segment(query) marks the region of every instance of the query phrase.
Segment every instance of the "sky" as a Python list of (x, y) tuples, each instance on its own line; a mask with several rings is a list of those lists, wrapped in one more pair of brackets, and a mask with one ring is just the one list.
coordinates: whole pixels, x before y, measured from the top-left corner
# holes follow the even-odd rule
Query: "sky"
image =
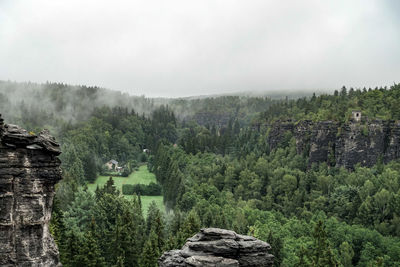
[(250, 0), (147, 0), (143, 1), (129, 0), (0, 0), (0, 80), (43, 82), (62, 82), (75, 85), (94, 85), (138, 95), (172, 97), (243, 92), (261, 92), (291, 90), (339, 90), (343, 85), (356, 88), (382, 86), (400, 82), (400, 0), (337, 0), (333, 1), (313, 0)]

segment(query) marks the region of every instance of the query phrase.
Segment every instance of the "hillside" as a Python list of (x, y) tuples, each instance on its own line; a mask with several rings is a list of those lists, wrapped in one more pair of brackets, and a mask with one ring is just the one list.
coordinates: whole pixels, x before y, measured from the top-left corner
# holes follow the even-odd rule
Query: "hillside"
[[(316, 257), (333, 264), (368, 266), (383, 263), (388, 266), (396, 266), (400, 263), (399, 191), (400, 177), (398, 125), (399, 116), (397, 103), (400, 86), (364, 90), (344, 89), (332, 95), (323, 95), (297, 99), (282, 99), (226, 97), (195, 100), (170, 100), (169, 105), (143, 106), (150, 112), (144, 115), (123, 105), (110, 106), (94, 101), (92, 110), (83, 117), (71, 110), (75, 120), (67, 123), (62, 111), (70, 108), (73, 101), (67, 97), (68, 86), (57, 87), (54, 92), (65, 91), (56, 98), (64, 107), (47, 117), (48, 111), (37, 110), (37, 120), (25, 120), (24, 115), (35, 109), (28, 109), (13, 118), (31, 125), (32, 134), (47, 122), (55, 129), (60, 142), (63, 179), (57, 185), (50, 228), (59, 249), (60, 259), (64, 266), (75, 266), (84, 262), (100, 266), (115, 265), (122, 260), (126, 266), (148, 266), (156, 263), (163, 251), (181, 248), (187, 239), (204, 227), (214, 227), (234, 230), (237, 234), (253, 236), (270, 244), (275, 266), (295, 266), (302, 262), (310, 264)], [(124, 197), (119, 192), (123, 183), (146, 183), (151, 180), (157, 182), (162, 189), (162, 197), (134, 196)], [(109, 176), (103, 176), (105, 163), (112, 159), (116, 160), (131, 176), (114, 178), (113, 183), (107, 183)], [(192, 120), (177, 115), (178, 106), (181, 114), (203, 114), (205, 119)], [(352, 117), (352, 111), (357, 111), (362, 120)], [(156, 198), (158, 203), (149, 205), (148, 200)], [(79, 87), (82, 92), (88, 93), (91, 89)], [(191, 111), (192, 102), (198, 107)]]

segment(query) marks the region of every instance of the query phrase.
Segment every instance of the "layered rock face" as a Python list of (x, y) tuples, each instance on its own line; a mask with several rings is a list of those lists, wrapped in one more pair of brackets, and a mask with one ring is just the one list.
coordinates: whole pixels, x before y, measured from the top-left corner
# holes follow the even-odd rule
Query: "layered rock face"
[(346, 167), (347, 168), (351, 168), (358, 163), (361, 163), (361, 165), (370, 167), (377, 163), (379, 157), (385, 155), (385, 140), (387, 137), (387, 126), (381, 121), (375, 121), (368, 124), (351, 123), (344, 125), (341, 129), (341, 133), (336, 142), (336, 161), (337, 165)]
[(271, 127), (270, 126), (270, 131), (268, 137), (268, 143), (271, 149), (277, 148), (283, 141), (285, 139), (286, 135), (287, 132), (293, 133), (295, 126), (294, 122), (290, 121), (279, 121), (276, 123)]
[(60, 160), (56, 157), (61, 153), (58, 145), (53, 138), (49, 135), (48, 131), (44, 131), (37, 135), (28, 132), (14, 125), (4, 125), (0, 116), (0, 266), (55, 266), (60, 265), (58, 251), (54, 241), (49, 231), (49, 223), (51, 216), (53, 198), (55, 193), (54, 186), (61, 178)]
[(271, 248), (269, 244), (250, 236), (239, 235), (232, 231), (215, 228), (205, 228), (193, 237), (188, 239), (186, 243), (181, 250), (173, 250), (166, 252), (159, 258), (159, 267), (203, 266), (209, 267), (214, 266), (255, 266), (253, 267), (273, 266), (273, 260), (274, 256), (268, 253)]
[(355, 165), (359, 163), (363, 166), (370, 167), (377, 163), (380, 157), (386, 163), (400, 157), (400, 122), (376, 120), (372, 121), (358, 121), (352, 120), (340, 126), (337, 122), (329, 121), (314, 122), (310, 121), (301, 121), (296, 123), (291, 121), (279, 121), (269, 126), (270, 130), (268, 140), (269, 145), (271, 149), (277, 148), (279, 144), (285, 141), (288, 133), (295, 137), (297, 153), (305, 155), (309, 157), (309, 166), (313, 163), (326, 162), (329, 164), (352, 169)]

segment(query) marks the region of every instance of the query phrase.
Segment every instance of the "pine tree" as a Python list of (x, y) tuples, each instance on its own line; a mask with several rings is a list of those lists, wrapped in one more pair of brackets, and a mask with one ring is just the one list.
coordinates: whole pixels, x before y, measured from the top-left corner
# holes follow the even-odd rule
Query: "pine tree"
[(199, 231), (201, 226), (201, 222), (199, 217), (197, 213), (193, 210), (192, 209), (184, 221), (177, 235), (177, 242), (179, 246), (182, 246), (185, 242), (187, 238), (191, 237)]
[(158, 242), (158, 247), (160, 251), (164, 248), (165, 244), (164, 223), (162, 215), (155, 202), (153, 200), (149, 207), (146, 222), (146, 234), (149, 235), (152, 230), (156, 233), (158, 239), (157, 244)]
[(330, 266), (334, 267), (338, 265), (338, 264), (334, 256), (326, 235), (325, 227), (323, 222), (319, 220), (315, 226), (313, 235), (314, 239), (314, 244), (312, 260), (314, 266), (322, 266), (320, 267)]
[(83, 185), (85, 181), (85, 175), (82, 163), (80, 159), (78, 158), (76, 158), (71, 167), (71, 168), (68, 169), (68, 171), (72, 178), (76, 181), (78, 185)]
[[(311, 266), (311, 265), (308, 260), (308, 255), (307, 250), (303, 247), (305, 246), (301, 246), (300, 249), (298, 257), (299, 257), (299, 263), (296, 265), (299, 267), (307, 267)], [(274, 265), (276, 264), (274, 258)], [(277, 266), (279, 266), (278, 264)]]
[(125, 266), (137, 266), (142, 251), (144, 232), (144, 226), (143, 219), (141, 213), (141, 209), (133, 209), (128, 206), (124, 206), (123, 210), (120, 216), (119, 215), (117, 220), (118, 234), (118, 242), (116, 246), (120, 252), (118, 257), (123, 257)]
[(156, 267), (157, 265), (157, 260), (159, 257), (161, 253), (158, 247), (158, 239), (156, 233), (152, 230), (147, 241), (146, 242), (144, 246), (142, 255), (140, 261), (140, 266), (145, 267)]
[(78, 248), (78, 254), (74, 255), (74, 266), (81, 266), (96, 267), (107, 266), (101, 252), (98, 242), (95, 237), (95, 232), (94, 234), (95, 229), (94, 220), (93, 220), (89, 231), (84, 234), (83, 239)]
[(60, 246), (63, 239), (63, 235), (65, 231), (65, 228), (63, 222), (63, 214), (59, 207), (59, 202), (57, 198), (55, 198), (53, 204), (53, 210), (51, 219), (49, 227), (50, 232), (54, 238), (55, 241), (58, 246)]
[(70, 230), (69, 231), (65, 233), (64, 238), (62, 241), (61, 245), (59, 246), (60, 254), (60, 259), (64, 266), (75, 266), (75, 262), (74, 259), (75, 255), (79, 255), (79, 250), (80, 244), (78, 239), (76, 235)]
[(83, 163), (84, 169), (84, 173), (86, 180), (92, 183), (96, 180), (97, 176), (97, 169), (94, 157), (92, 152), (89, 152), (87, 156), (85, 158)]
[(273, 234), (272, 231), (270, 231), (268, 236), (267, 241), (271, 246), (272, 249), (271, 252), (274, 256), (274, 265), (276, 266), (280, 266), (282, 260), (282, 256), (281, 251), (283, 248), (283, 243), (282, 239), (278, 236)]
[(340, 255), (341, 261), (340, 259), (341, 264), (345, 267), (349, 267), (352, 266), (352, 260), (354, 256), (354, 252), (351, 246), (348, 242), (344, 241), (340, 246)]
[(119, 191), (116, 188), (114, 184), (114, 181), (112, 177), (110, 176), (105, 186), (104, 187), (105, 194), (106, 193), (114, 195), (119, 195)]

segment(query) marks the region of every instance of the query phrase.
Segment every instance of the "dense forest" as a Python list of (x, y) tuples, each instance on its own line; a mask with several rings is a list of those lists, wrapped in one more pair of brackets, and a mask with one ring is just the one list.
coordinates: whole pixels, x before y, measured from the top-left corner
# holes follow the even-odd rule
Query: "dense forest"
[[(51, 228), (60, 252), (61, 260), (64, 266), (156, 266), (158, 257), (166, 250), (179, 248), (202, 227), (219, 227), (254, 236), (271, 244), (276, 266), (400, 266), (400, 159), (385, 164), (381, 161), (371, 168), (356, 166), (353, 171), (324, 163), (308, 165), (307, 155), (297, 154), (295, 139), (288, 133), (277, 148), (270, 148), (267, 141), (269, 132), (268, 126), (255, 130), (255, 125), (265, 125), (278, 120), (334, 120), (340, 123), (348, 121), (352, 110), (359, 110), (370, 119), (400, 120), (400, 85), (371, 89), (343, 88), (333, 93), (296, 98), (282, 96), (282, 98), (231, 96), (191, 99), (150, 99), (143, 97), (133, 97), (99, 88), (48, 83), (43, 85), (2, 82), (0, 86), (0, 100), (3, 115), (8, 123), (17, 123), (33, 132), (48, 127), (62, 144), (62, 159), (63, 179), (57, 186)], [(104, 163), (114, 157), (131, 173), (140, 164), (146, 164), (155, 175), (164, 199), (165, 213), (153, 203), (148, 210), (143, 210), (140, 193), (128, 200), (117, 190), (112, 179), (93, 193), (86, 188), (104, 169)]]

